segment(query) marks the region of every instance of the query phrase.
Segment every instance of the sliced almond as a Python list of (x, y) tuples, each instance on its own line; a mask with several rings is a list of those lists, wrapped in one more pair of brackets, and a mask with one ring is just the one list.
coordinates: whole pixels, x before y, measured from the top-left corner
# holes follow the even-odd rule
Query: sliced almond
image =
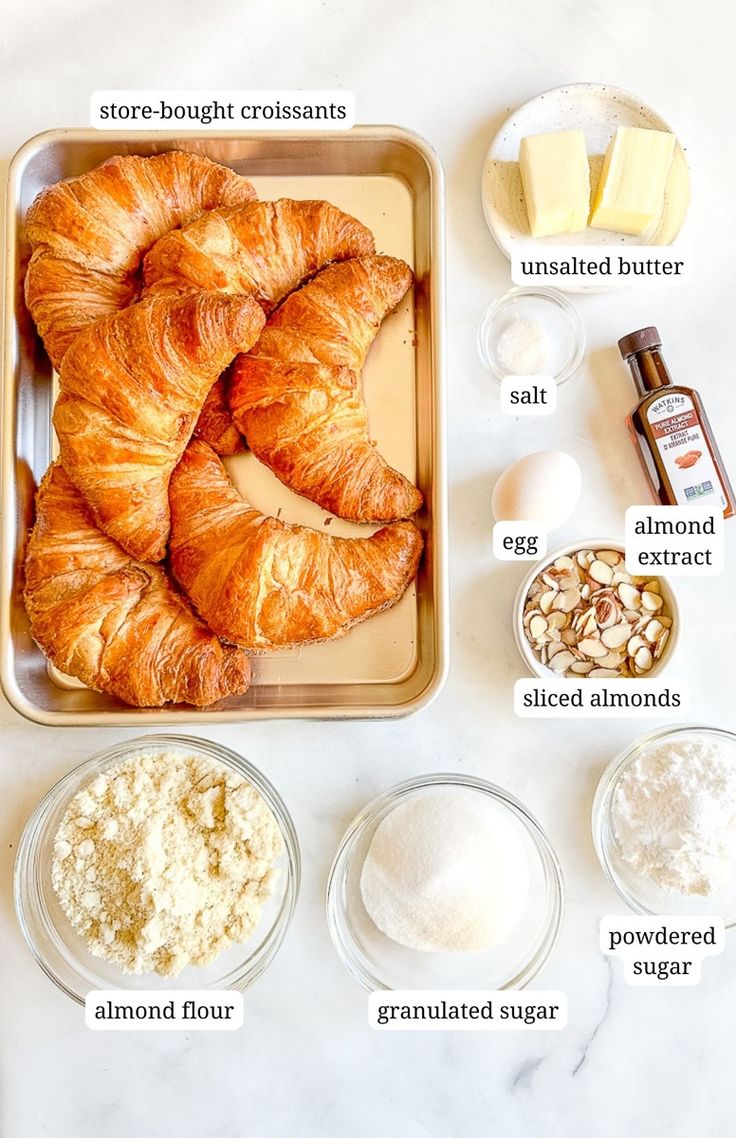
[(665, 630), (660, 621), (656, 619), (652, 619), (648, 623), (643, 631), (643, 635), (650, 643), (654, 643), (658, 640)]
[(543, 592), (539, 598), (539, 607), (543, 615), (546, 615), (550, 612), (557, 593), (551, 589), (547, 591)]
[(639, 635), (634, 635), (629, 640), (627, 644), (627, 652), (629, 656), (634, 657), (641, 647), (647, 647), (645, 640)]
[(561, 631), (561, 640), (563, 644), (570, 646), (577, 645), (577, 635), (575, 631), (571, 626)]
[(619, 610), (609, 594), (600, 597), (596, 603), (595, 615), (598, 626), (602, 629), (607, 629), (618, 623), (619, 617)]
[(653, 661), (652, 651), (647, 647), (641, 647), (636, 653), (634, 660), (637, 668), (641, 671), (647, 671), (651, 668)]
[(554, 641), (549, 643), (546, 647), (547, 660), (552, 660), (559, 652), (567, 650), (564, 643)]
[(643, 608), (650, 612), (656, 612), (662, 607), (663, 603), (662, 597), (655, 593), (646, 590), (641, 593), (641, 603)]
[(556, 559), (554, 563), (555, 568), (569, 572), (573, 572), (575, 569), (575, 562), (568, 556), (561, 556)]
[(566, 671), (575, 661), (575, 657), (568, 651), (563, 651), (556, 654), (550, 662), (549, 667), (556, 674), (560, 675)]
[(617, 678), (621, 675), (617, 670), (604, 667), (597, 667), (588, 673), (589, 678), (598, 678), (602, 679)]
[(669, 630), (665, 629), (656, 644), (654, 651), (654, 658), (659, 659), (663, 652), (670, 635)]
[(614, 573), (612, 583), (613, 587), (623, 582), (631, 583), (632, 579), (630, 575), (623, 570), (617, 569)]
[(590, 577), (595, 581), (603, 585), (610, 585), (613, 578), (613, 571), (610, 565), (599, 559), (595, 559), (591, 564), (588, 571)]
[(617, 586), (617, 591), (625, 609), (638, 610), (641, 606), (641, 599), (640, 594), (634, 585), (623, 582)]
[(542, 635), (547, 630), (548, 624), (547, 620), (544, 616), (537, 614), (532, 617), (529, 623), (529, 631), (532, 637), (536, 639)]
[(604, 656), (597, 659), (597, 665), (601, 667), (613, 669), (617, 672), (622, 663), (624, 658), (621, 653), (614, 652), (610, 652)]
[(567, 615), (560, 611), (556, 610), (551, 613), (547, 619), (547, 623), (550, 629), (556, 629), (560, 630), (567, 626), (569, 619)]
[(548, 572), (544, 572), (542, 575), (542, 578), (549, 588), (557, 592), (558, 586), (557, 581), (555, 577)]
[(555, 608), (559, 609), (564, 613), (572, 612), (581, 601), (580, 589), (576, 587), (566, 588), (566, 589), (559, 594), (555, 602)]
[(577, 675), (587, 675), (593, 669), (594, 665), (592, 661), (579, 660), (581, 661), (575, 661), (570, 667), (571, 672)]
[(615, 649), (623, 646), (629, 638), (631, 631), (631, 627), (628, 623), (624, 622), (605, 629), (601, 634), (601, 641), (608, 649)]
[(601, 641), (590, 637), (586, 637), (579, 642), (578, 647), (585, 655), (594, 658), (602, 657), (607, 655), (608, 651)]
[(598, 560), (613, 568), (617, 567), (623, 560), (621, 555), (619, 552), (612, 550), (598, 550), (596, 554)]

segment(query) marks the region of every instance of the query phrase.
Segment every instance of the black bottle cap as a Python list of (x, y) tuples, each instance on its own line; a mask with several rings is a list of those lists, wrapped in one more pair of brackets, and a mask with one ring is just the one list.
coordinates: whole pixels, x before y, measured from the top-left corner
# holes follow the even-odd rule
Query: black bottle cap
[(638, 352), (646, 350), (659, 349), (663, 343), (656, 327), (650, 326), (635, 331), (620, 339), (618, 345), (621, 355), (625, 361)]

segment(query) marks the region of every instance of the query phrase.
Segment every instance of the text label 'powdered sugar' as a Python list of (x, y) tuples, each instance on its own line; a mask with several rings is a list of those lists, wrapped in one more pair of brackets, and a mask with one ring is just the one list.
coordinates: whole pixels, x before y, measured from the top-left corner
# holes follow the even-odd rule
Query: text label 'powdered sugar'
[(677, 253), (665, 246), (621, 246), (614, 248), (607, 246), (562, 246), (519, 243), (512, 256), (512, 279), (515, 285), (584, 286), (590, 288), (607, 288), (615, 285), (650, 284), (654, 280), (659, 284), (688, 284), (692, 274), (690, 253), (678, 249)]
[(724, 567), (724, 518), (720, 504), (716, 509), (701, 505), (687, 506), (631, 506), (625, 512), (625, 531), (626, 568), (629, 573), (674, 576), (712, 576), (720, 574)]
[(707, 956), (720, 954), (725, 946), (725, 926), (722, 918), (709, 916), (696, 917), (675, 915), (671, 916), (607, 916), (600, 921), (600, 948), (603, 953), (621, 957), (625, 982), (633, 986), (693, 986), (700, 982), (702, 959)]
[(562, 1030), (567, 1024), (567, 994), (557, 990), (534, 991), (454, 990), (399, 990), (388, 992), (382, 990), (371, 992), (368, 1002), (368, 1025), (377, 1030), (471, 1031)]
[(569, 678), (555, 679), (518, 679), (514, 686), (514, 710), (517, 716), (527, 718), (635, 718), (658, 717), (665, 711), (674, 719), (686, 714), (689, 706), (689, 687), (684, 680), (662, 680), (637, 677), (609, 679), (586, 679), (576, 682)]
[(243, 997), (241, 992), (226, 990), (181, 990), (177, 991), (129, 990), (99, 990), (88, 993), (85, 1003), (85, 1025), (92, 1030), (124, 1031), (139, 1030), (223, 1030), (230, 1031), (237, 1030), (243, 1025)]
[(101, 90), (93, 93), (90, 102), (90, 117), (92, 128), (129, 131), (133, 129), (172, 131), (184, 127), (191, 131), (243, 129), (250, 131), (307, 131), (344, 130), (355, 125), (355, 97), (351, 92), (338, 90)]

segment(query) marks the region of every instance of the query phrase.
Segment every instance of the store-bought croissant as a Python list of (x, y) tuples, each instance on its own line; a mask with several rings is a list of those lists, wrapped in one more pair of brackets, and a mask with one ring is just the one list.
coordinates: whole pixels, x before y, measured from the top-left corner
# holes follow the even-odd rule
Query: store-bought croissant
[(170, 568), (202, 617), (219, 637), (258, 652), (337, 638), (359, 622), (397, 603), (415, 576), (423, 544), (421, 534), (412, 522), (401, 522), (385, 527), (369, 538), (340, 538), (265, 516), (242, 499), (214, 451), (200, 440), (191, 442), (171, 479), (170, 492), (172, 524), (170, 543)]
[(169, 524), (168, 484), (170, 475), (185, 448), (211, 385), (238, 352), (246, 351), (255, 341), (264, 323), (263, 311), (251, 297), (202, 292), (178, 294), (173, 290), (152, 291), (145, 299), (81, 332), (64, 357), (60, 377), (60, 393), (53, 414), (64, 469), (85, 498), (98, 525), (136, 559), (157, 561), (165, 555)]
[(133, 303), (141, 289), (141, 257), (160, 236), (215, 207), (241, 205), (257, 197), (252, 184), (245, 178), (201, 155), (173, 151), (149, 157), (131, 155), (114, 157), (78, 177), (49, 186), (34, 201), (26, 214), (25, 227), (32, 253), (26, 276), (26, 301), (51, 360), (57, 371), (69, 346), (84, 327)]
[(136, 562), (98, 528), (82, 498), (57, 461), (46, 474), (38, 491), (36, 522), (29, 541), (25, 566), (25, 601), (33, 636), (56, 667), (96, 690), (113, 694), (130, 704), (141, 707), (160, 706), (170, 701), (206, 706), (226, 696), (243, 693), (251, 682), (248, 656), (238, 648), (223, 645), (196, 616), (161, 566)]
[(393, 258), (373, 255), (331, 266), (286, 300), (270, 318), (252, 352), (238, 358), (233, 365), (229, 399), (234, 421), (246, 438), (251, 451), (289, 487), (340, 517), (359, 522), (384, 522), (411, 516), (421, 505), (422, 495), (405, 476), (389, 466), (371, 442), (366, 408), (361, 389), (360, 372), (372, 342), (386, 314), (396, 306), (411, 286), (412, 272), (404, 262)]
[[(144, 266), (145, 284), (183, 283), (197, 288), (254, 295), (267, 314), (287, 295), (326, 264), (370, 253), (374, 247), (374, 236), (363, 224), (326, 201), (279, 200), (254, 203), (244, 207), (214, 209), (185, 227), (161, 238), (147, 255)], [(226, 396), (227, 379), (223, 378), (212, 389), (195, 432), (222, 454), (233, 454), (243, 446), (231, 419)]]

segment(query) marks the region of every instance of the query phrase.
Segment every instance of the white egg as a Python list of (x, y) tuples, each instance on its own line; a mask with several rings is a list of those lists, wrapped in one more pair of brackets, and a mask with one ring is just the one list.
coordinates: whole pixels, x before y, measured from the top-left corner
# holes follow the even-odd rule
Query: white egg
[(579, 500), (582, 487), (582, 473), (576, 460), (566, 452), (550, 450), (532, 453), (514, 462), (501, 474), (494, 487), (492, 498), (492, 511), (496, 521), (532, 521), (541, 525), (549, 532), (561, 526), (571, 515)]

